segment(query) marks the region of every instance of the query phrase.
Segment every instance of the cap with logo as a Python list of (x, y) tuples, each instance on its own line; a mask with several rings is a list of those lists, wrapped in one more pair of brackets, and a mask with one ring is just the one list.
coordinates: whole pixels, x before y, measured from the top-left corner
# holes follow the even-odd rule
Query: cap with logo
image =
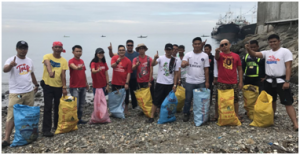
[(173, 45), (171, 43), (167, 43), (165, 46), (165, 50), (172, 50), (173, 49)]

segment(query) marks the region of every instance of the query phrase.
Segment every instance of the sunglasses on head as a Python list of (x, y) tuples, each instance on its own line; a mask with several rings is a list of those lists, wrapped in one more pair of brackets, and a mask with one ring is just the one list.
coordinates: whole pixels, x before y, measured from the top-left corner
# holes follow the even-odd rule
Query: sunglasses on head
[(229, 43), (225, 43), (220, 45), (222, 48), (225, 44), (226, 47), (228, 44)]
[(132, 47), (134, 45), (128, 45), (126, 46)]

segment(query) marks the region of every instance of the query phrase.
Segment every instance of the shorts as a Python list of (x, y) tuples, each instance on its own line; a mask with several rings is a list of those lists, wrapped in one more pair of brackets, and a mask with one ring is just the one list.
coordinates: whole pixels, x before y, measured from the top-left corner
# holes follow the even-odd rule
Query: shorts
[(239, 99), (239, 93), (238, 89), (237, 84), (229, 84), (219, 83), (218, 81), (217, 89), (222, 90), (230, 89), (234, 89), (234, 103), (238, 103)]
[[(20, 104), (24, 105), (33, 106), (34, 104), (34, 96), (35, 98), (34, 90), (32, 91), (27, 93), (15, 94), (13, 93), (9, 94), (9, 102), (7, 112), (7, 120), (6, 120), (7, 122), (11, 120), (14, 120), (13, 110), (14, 108), (12, 107), (16, 104)], [(20, 98), (17, 96), (20, 95)]]
[(272, 83), (270, 83), (266, 81), (264, 83), (264, 88), (267, 93), (273, 97), (273, 102), (276, 102), (277, 98), (277, 94), (278, 94), (281, 102), (281, 104), (286, 105), (292, 105), (294, 101), (292, 91), (291, 93), (291, 88), (283, 90), (282, 87), (284, 83), (277, 83), (277, 87), (275, 88), (272, 87)]
[(173, 84), (169, 85), (162, 84), (156, 83), (154, 96), (153, 100), (153, 104), (157, 107), (160, 108), (162, 104), (162, 103), (168, 95), (172, 90), (173, 86)]

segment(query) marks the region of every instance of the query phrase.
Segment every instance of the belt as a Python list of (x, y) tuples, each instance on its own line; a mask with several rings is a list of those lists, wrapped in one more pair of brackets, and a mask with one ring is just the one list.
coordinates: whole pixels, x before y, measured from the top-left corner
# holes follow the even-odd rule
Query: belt
[(265, 78), (270, 79), (272, 79), (272, 86), (273, 88), (277, 87), (277, 80), (275, 79), (280, 78), (285, 79), (286, 77), (286, 75), (278, 77), (277, 77), (266, 75), (267, 77)]

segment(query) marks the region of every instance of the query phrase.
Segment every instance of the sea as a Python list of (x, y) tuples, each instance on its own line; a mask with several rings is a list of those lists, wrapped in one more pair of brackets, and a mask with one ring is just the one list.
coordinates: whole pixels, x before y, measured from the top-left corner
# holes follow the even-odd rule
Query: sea
[[(192, 41), (195, 37), (199, 37), (203, 34), (210, 34), (207, 32), (201, 32), (193, 34), (178, 35), (172, 34), (159, 34), (147, 35), (147, 38), (137, 38), (141, 34), (123, 35), (112, 35), (106, 34), (106, 37), (103, 37), (99, 34), (88, 34), (84, 35), (80, 34), (66, 34), (70, 37), (65, 37), (64, 38), (65, 34), (41, 33), (28, 33), (14, 34), (2, 32), (2, 68), (3, 68), (5, 61), (9, 58), (16, 55), (16, 43), (21, 40), (23, 40), (27, 42), (29, 46), (27, 56), (33, 60), (34, 66), (34, 71), (36, 78), (38, 81), (42, 80), (43, 71), (43, 67), (42, 60), (44, 55), (53, 52), (51, 47), (54, 41), (60, 41), (63, 43), (63, 47), (66, 51), (66, 53), (62, 53), (62, 57), (64, 57), (67, 61), (73, 58), (72, 49), (73, 45), (78, 45), (82, 46), (83, 50), (81, 58), (85, 63), (86, 66), (90, 66), (89, 65), (94, 56), (96, 49), (100, 47), (104, 49), (105, 53), (105, 57), (108, 65), (108, 67), (112, 59), (109, 57), (108, 46), (112, 43), (113, 52), (116, 53), (118, 45), (125, 45), (127, 40), (130, 39), (134, 41), (134, 49), (140, 43), (144, 43), (148, 48), (145, 54), (153, 58), (158, 50), (159, 55), (165, 55), (164, 48), (165, 44), (170, 43), (185, 46), (185, 53), (189, 52), (193, 50)], [(210, 37), (201, 37), (203, 41), (207, 40), (206, 43), (212, 45), (212, 54), (214, 54), (216, 49), (219, 45), (219, 41), (214, 39)], [(2, 93), (8, 90), (9, 74), (2, 72)], [(88, 84), (92, 82), (90, 69), (87, 67), (86, 73)], [(66, 73), (67, 86), (69, 84), (70, 74), (68, 70)], [(112, 76), (112, 68), (110, 67), (108, 71), (110, 80), (111, 80)], [(156, 65), (154, 68), (154, 75), (157, 74), (158, 69)]]

